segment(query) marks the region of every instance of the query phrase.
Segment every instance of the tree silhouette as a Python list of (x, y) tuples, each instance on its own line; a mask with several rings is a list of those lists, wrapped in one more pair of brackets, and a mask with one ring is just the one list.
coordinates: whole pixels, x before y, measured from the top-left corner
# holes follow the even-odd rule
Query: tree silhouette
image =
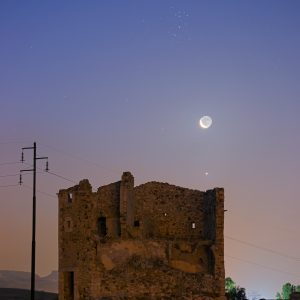
[(287, 283), (283, 284), (281, 293), (279, 292), (277, 292), (276, 297), (276, 299), (289, 299), (291, 293), (294, 291), (300, 292), (300, 285), (295, 286), (290, 283)]
[(225, 291), (228, 299), (233, 300), (245, 300), (247, 299), (246, 294), (246, 289), (236, 285), (236, 283), (229, 277), (228, 276), (225, 280)]

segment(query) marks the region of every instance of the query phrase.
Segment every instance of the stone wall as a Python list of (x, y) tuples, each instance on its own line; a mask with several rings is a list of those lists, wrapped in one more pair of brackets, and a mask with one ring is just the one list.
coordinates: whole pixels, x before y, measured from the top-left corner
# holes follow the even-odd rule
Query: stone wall
[(59, 191), (59, 269), (60, 273), (59, 286), (59, 299), (75, 300), (88, 299), (96, 300), (103, 299), (224, 299), (224, 241), (223, 237), (224, 219), (224, 190), (219, 188), (203, 192), (184, 188), (164, 183), (150, 182), (134, 188), (134, 178), (129, 172), (125, 172), (120, 181), (101, 187), (94, 194), (88, 181), (84, 180), (74, 187)]
[(203, 239), (204, 217), (204, 208), (203, 203), (204, 193), (199, 191), (187, 189), (164, 183), (155, 182), (151, 182), (139, 186), (135, 188), (136, 214), (136, 218), (140, 223), (141, 229), (143, 232), (144, 237), (155, 237), (171, 239), (188, 239), (192, 238)]

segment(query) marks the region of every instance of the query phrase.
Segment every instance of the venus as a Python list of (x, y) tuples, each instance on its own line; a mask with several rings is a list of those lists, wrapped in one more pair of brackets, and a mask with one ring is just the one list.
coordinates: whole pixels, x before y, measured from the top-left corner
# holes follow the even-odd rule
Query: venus
[(204, 116), (200, 118), (199, 122), (199, 126), (204, 129), (205, 129), (209, 128), (212, 124), (212, 118), (208, 116)]

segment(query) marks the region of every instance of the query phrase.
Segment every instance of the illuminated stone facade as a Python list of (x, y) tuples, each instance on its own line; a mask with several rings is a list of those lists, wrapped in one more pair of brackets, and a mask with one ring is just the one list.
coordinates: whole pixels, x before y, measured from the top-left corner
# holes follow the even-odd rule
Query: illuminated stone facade
[(89, 180), (83, 180), (76, 186), (59, 191), (59, 300), (139, 299), (200, 299), (204, 300), (225, 299), (224, 284), (224, 191), (221, 187), (203, 192), (158, 182), (150, 182), (134, 187), (134, 179), (130, 172), (124, 172), (120, 181), (99, 188), (97, 192), (93, 192)]

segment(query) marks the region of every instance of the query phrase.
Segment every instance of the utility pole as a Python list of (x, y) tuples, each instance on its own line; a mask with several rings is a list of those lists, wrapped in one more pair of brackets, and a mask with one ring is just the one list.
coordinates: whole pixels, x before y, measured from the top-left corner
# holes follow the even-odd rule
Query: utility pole
[(49, 169), (48, 168), (48, 157), (37, 157), (36, 153), (37, 151), (36, 142), (34, 142), (33, 147), (23, 147), (22, 149), (21, 162), (24, 162), (24, 150), (31, 149), (33, 150), (33, 169), (26, 169), (20, 170), (20, 179), (19, 183), (21, 186), (22, 182), (22, 172), (33, 172), (33, 202), (32, 223), (32, 242), (31, 263), (31, 300), (35, 300), (35, 248), (36, 244), (35, 240), (36, 230), (36, 161), (39, 160), (45, 159), (47, 160), (46, 165), (46, 170), (45, 168), (46, 173)]

